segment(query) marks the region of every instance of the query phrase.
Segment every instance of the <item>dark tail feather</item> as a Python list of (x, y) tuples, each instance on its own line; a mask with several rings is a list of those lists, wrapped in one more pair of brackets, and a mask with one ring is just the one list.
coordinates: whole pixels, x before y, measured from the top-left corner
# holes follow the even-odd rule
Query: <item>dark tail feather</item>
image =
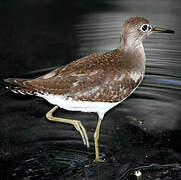
[(32, 89), (32, 87), (27, 81), (27, 79), (15, 78), (7, 78), (9, 79), (4, 79), (4, 81), (6, 84), (6, 89), (10, 90), (15, 93), (19, 93), (24, 95), (26, 94), (33, 95), (34, 93)]
[(6, 87), (8, 86), (7, 83), (7, 81), (6, 83), (0, 75), (0, 95), (2, 95), (8, 92), (10, 90)]
[(24, 82), (28, 79), (26, 79), (12, 78), (7, 78), (9, 79), (4, 79), (5, 82), (12, 86), (20, 86), (18, 87), (24, 86), (23, 83)]

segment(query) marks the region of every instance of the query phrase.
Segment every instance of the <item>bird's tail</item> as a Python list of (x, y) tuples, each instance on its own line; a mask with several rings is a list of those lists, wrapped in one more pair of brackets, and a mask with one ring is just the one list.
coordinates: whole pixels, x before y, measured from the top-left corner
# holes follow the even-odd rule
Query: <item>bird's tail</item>
[(31, 85), (28, 81), (29, 81), (28, 79), (14, 78), (7, 78), (9, 79), (4, 79), (6, 89), (7, 89), (15, 93), (23, 94), (23, 95), (27, 94), (32, 95), (35, 93), (32, 86)]
[(10, 90), (6, 88), (7, 84), (4, 80), (0, 74), (0, 95), (2, 95), (9, 91)]

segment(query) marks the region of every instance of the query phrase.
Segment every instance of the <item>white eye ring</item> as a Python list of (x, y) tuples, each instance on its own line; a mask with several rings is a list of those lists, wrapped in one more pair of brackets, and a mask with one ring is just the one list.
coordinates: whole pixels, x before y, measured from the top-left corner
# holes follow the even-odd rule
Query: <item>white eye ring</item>
[(147, 32), (149, 28), (149, 24), (143, 24), (140, 28), (141, 31), (143, 32)]

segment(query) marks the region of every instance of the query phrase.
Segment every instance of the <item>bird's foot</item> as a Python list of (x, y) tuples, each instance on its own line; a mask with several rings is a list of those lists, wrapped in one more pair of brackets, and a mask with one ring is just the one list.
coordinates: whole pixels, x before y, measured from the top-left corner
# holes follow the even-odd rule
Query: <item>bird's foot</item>
[(99, 162), (97, 163), (101, 162), (99, 163), (105, 162), (105, 159), (101, 159), (100, 157), (96, 158), (94, 161), (95, 163)]

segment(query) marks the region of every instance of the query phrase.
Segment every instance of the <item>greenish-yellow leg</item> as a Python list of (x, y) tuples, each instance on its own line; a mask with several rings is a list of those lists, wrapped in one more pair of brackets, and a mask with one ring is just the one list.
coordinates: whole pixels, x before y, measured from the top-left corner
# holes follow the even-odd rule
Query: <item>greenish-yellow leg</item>
[(86, 147), (88, 148), (90, 147), (88, 137), (86, 131), (86, 130), (82, 124), (79, 120), (66, 119), (57, 117), (53, 117), (52, 114), (58, 107), (59, 106), (56, 106), (50, 110), (46, 115), (46, 118), (51, 121), (60, 122), (65, 123), (72, 124), (80, 134), (82, 138), (84, 145), (88, 146)]
[(96, 129), (94, 135), (95, 149), (96, 157), (95, 162), (104, 162), (104, 160), (100, 159), (99, 152), (99, 142), (98, 144), (100, 130), (102, 119), (99, 118), (98, 121)]

